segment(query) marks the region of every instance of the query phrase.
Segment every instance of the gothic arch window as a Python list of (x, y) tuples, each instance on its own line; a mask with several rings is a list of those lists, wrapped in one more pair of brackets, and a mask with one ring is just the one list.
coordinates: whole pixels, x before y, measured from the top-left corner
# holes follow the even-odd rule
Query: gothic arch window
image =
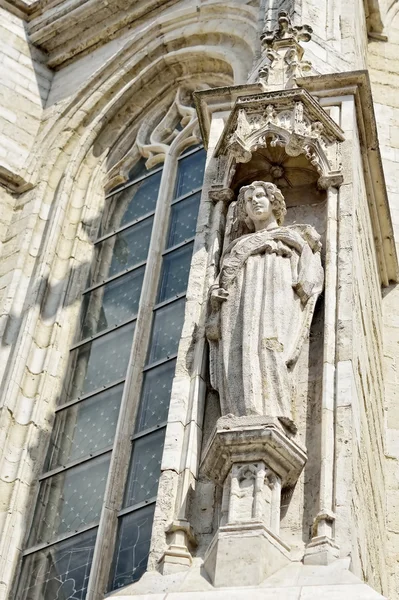
[[(193, 247), (205, 161), (205, 151), (199, 143), (194, 109), (182, 102), (178, 93), (171, 107), (149, 133), (140, 130), (133, 150), (143, 156), (130, 164), (127, 180), (109, 192), (94, 249), (94, 254), (87, 288), (84, 292), (78, 334), (70, 353), (69, 377), (61, 403), (57, 408), (51, 440), (40, 482), (36, 507), (26, 549), (17, 597), (21, 600), (85, 600), (88, 589), (113, 590), (136, 581), (146, 570), (172, 382), (184, 316), (185, 298)], [(110, 551), (110, 539), (115, 542)]]

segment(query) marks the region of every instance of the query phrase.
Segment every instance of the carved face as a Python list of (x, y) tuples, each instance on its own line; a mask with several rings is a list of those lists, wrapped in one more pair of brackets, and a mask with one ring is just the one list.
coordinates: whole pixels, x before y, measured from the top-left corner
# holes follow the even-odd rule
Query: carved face
[(248, 216), (253, 222), (259, 221), (263, 221), (269, 217), (272, 213), (272, 204), (263, 187), (257, 185), (254, 190), (248, 190), (245, 195), (245, 205)]

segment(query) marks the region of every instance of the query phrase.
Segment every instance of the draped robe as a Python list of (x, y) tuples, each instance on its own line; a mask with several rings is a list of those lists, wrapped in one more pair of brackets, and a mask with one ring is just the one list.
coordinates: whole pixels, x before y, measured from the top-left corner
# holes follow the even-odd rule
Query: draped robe
[(308, 336), (316, 300), (323, 288), (323, 270), (321, 264), (319, 234), (309, 225), (294, 225), (256, 232), (238, 238), (227, 249), (223, 257), (219, 280), (211, 290), (211, 311), (207, 327), (207, 334), (210, 345), (210, 360), (211, 384), (219, 392), (222, 415), (231, 414), (236, 416), (267, 415), (291, 422), (292, 416), (292, 386), (290, 368), (295, 364), (304, 340)]

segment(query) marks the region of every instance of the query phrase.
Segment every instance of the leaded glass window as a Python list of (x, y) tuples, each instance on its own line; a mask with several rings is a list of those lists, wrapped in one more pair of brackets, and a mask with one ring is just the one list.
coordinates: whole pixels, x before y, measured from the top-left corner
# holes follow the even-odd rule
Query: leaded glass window
[[(27, 544), (18, 594), (19, 600), (85, 600), (90, 584), (99, 574), (91, 572), (93, 558), (108, 541), (101, 532), (111, 526), (115, 545), (111, 569), (104, 580), (103, 592), (110, 591), (136, 581), (146, 569), (172, 383), (184, 316), (185, 302), (205, 161), (205, 151), (197, 146), (182, 153), (167, 171), (161, 166), (148, 170), (142, 158), (130, 172), (128, 182), (109, 193), (94, 250), (94, 255), (87, 287), (83, 294), (81, 315), (76, 340), (70, 351), (70, 362), (64, 396), (57, 410), (43, 474), (40, 478), (37, 503)], [(119, 492), (114, 490), (115, 464), (126, 464), (124, 480), (118, 482)], [(162, 182), (174, 177), (173, 194), (162, 193)], [(142, 363), (135, 353), (135, 343), (141, 348)], [(125, 436), (126, 420), (131, 434)], [(159, 219), (158, 210), (166, 217)]]

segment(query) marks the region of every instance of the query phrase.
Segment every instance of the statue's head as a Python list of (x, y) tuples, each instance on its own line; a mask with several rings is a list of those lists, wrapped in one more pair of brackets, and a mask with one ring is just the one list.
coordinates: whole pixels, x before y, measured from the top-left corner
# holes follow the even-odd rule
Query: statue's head
[(244, 221), (250, 230), (253, 230), (255, 221), (264, 220), (273, 215), (278, 225), (282, 225), (286, 212), (286, 208), (284, 198), (279, 188), (272, 183), (260, 181), (253, 181), (250, 185), (244, 186), (240, 189), (237, 201), (238, 215), (239, 220)]

